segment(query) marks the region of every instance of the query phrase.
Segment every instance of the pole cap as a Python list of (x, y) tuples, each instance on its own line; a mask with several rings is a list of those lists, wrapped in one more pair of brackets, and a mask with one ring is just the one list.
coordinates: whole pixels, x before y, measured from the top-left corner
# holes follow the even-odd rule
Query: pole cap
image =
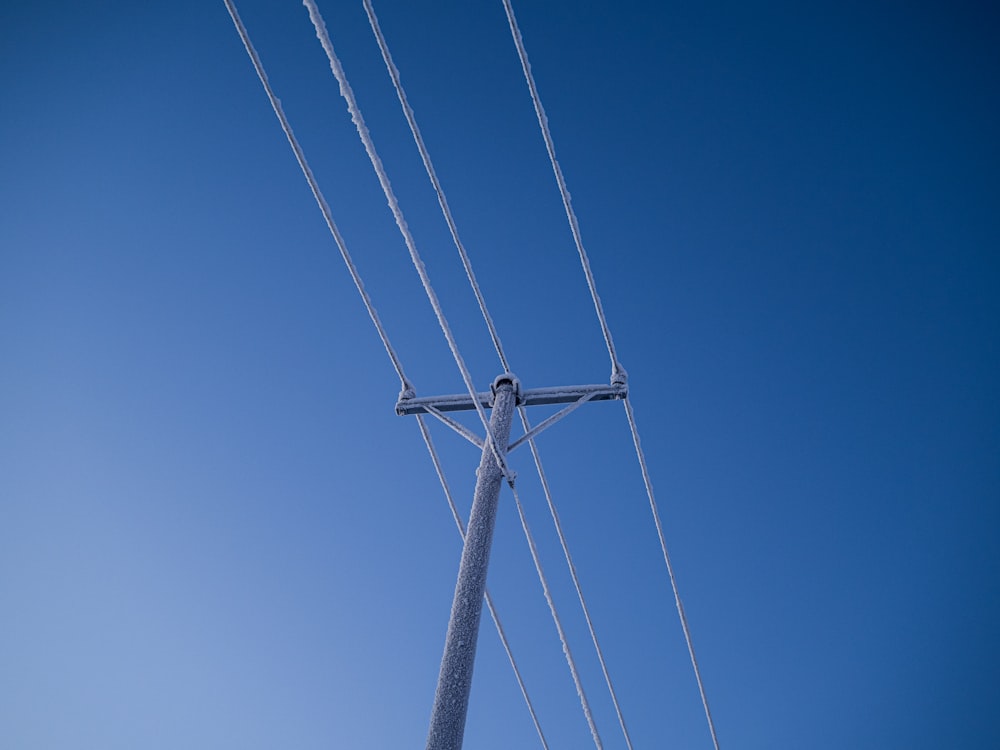
[(517, 406), (522, 403), (522, 389), (519, 379), (512, 373), (506, 372), (497, 376), (491, 385), (491, 392), (495, 401), (498, 386), (504, 382), (509, 382), (512, 384)]

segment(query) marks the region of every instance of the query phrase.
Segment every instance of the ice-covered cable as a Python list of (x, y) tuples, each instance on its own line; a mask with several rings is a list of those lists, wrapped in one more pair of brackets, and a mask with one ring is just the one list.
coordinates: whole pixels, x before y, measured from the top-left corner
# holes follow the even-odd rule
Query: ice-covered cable
[[(533, 705), (530, 699), (523, 679), (488, 589), (484, 593), (486, 604), (494, 623), (503, 646), (514, 672), (519, 686), (544, 750), (548, 750), (548, 746)], [(465, 538), (465, 525), (458, 511), (436, 450), (431, 439), (430, 434), (422, 415), (416, 416), (423, 439), (427, 448), (453, 517), (463, 542)]]
[(271, 86), (258, 54), (232, 0), (223, 0), (276, 115), (329, 229), (386, 351), (401, 382), (401, 391), (413, 393), (413, 387), (405, 374), (400, 360), (390, 341), (337, 226), (333, 219), (331, 211), (306, 160), (304, 153)]
[[(393, 60), (373, 6), (371, 0), (363, 0), (364, 7), (390, 77), (446, 222), (479, 306), (502, 367), (509, 372), (510, 366), (494, 322), (490, 314), (467, 252), (459, 236), (456, 224), (434, 166), (402, 84), (400, 73)], [(584, 598), (582, 590), (552, 498), (537, 449), (533, 439), (534, 433), (522, 407), (520, 413), (526, 435), (513, 443), (509, 450), (527, 440), (531, 443), (531, 448), (535, 463), (566, 559), (611, 696), (627, 745), (631, 750), (632, 746), (617, 697), (614, 691), (607, 666)], [(550, 419), (549, 424), (560, 418), (579, 406), (579, 402)], [(538, 432), (548, 424), (544, 423), (534, 429)]]
[(680, 621), (695, 674), (696, 680), (715, 750), (720, 750), (715, 728), (694, 649), (693, 642), (681, 599), (674, 572), (667, 548), (662, 525), (643, 449), (642, 449), (631, 403), (627, 396), (624, 405), (643, 480), (653, 516)]
[(328, 58), (331, 70), (338, 82), (341, 95), (345, 99), (351, 116), (373, 167), (427, 296), (476, 409), (487, 433), (487, 439), (498, 465), (510, 485), (515, 477), (510, 471), (503, 457), (503, 446), (495, 445), (484, 408), (478, 401), (470, 373), (463, 359), (420, 255), (380, 158), (377, 153), (372, 139), (340, 61), (335, 52), (324, 21), (314, 0), (303, 0), (315, 29), (318, 38)]
[(572, 234), (579, 256), (612, 364), (612, 380), (625, 375), (624, 371), (618, 359), (612, 336), (595, 283), (588, 256), (583, 244), (578, 222), (563, 174), (555, 153), (554, 144), (550, 131), (547, 118), (540, 99), (522, 38), (510, 0), (502, 0), (506, 13), (513, 38), (522, 67), (551, 164), (558, 186)]
[(597, 749), (602, 750), (603, 746), (572, 653), (547, 582), (533, 537), (528, 526), (526, 517), (516, 486), (511, 485), (517, 511), (542, 588), (561, 642), (563, 651), (569, 667), (583, 711)]
[[(274, 92), (255, 48), (232, 0), (223, 0), (282, 128), (347, 267), (353, 281), (401, 382), (401, 391), (413, 393), (413, 387), (405, 374), (400, 360), (391, 343), (333, 218), (331, 211), (306, 160), (304, 153)], [(485, 600), (513, 669), (533, 722), (544, 749), (548, 750), (548, 746), (528, 694), (490, 595), (486, 591)], [(418, 415), (418, 421), (437, 473), (446, 494), (451, 511), (464, 540), (464, 526), (458, 513), (422, 417)]]
[[(542, 465), (535, 440), (533, 438), (528, 441), (543, 491), (564, 555), (587, 625), (602, 671), (627, 747), (632, 750), (632, 744), (624, 718), (596, 632), (567, 542), (550, 490), (547, 478)], [(526, 432), (531, 430), (524, 408), (519, 410), (522, 423)]]
[(383, 58), (425, 168), (436, 194), (439, 204), (455, 245), (460, 255), (463, 266), (480, 308), (494, 346), (504, 371), (510, 371), (510, 367), (494, 322), (487, 308), (484, 297), (475, 275), (467, 252), (459, 236), (457, 228), (444, 192), (416, 121), (415, 115), (403, 88), (399, 72), (392, 58), (373, 7), (370, 0), (362, 0)]
[[(588, 256), (582, 242), (577, 218), (572, 207), (570, 195), (555, 153), (554, 145), (547, 118), (539, 96), (522, 38), (510, 0), (502, 0), (545, 144), (556, 179), (573, 236), (612, 363), (612, 380), (617, 376), (624, 376), (624, 371), (618, 359), (611, 334), (596, 287)], [(693, 643), (669, 557), (646, 463), (640, 444), (630, 400), (626, 398), (624, 402), (646, 489), (675, 599), (677, 608), (714, 746), (718, 750), (719, 746), (715, 729), (694, 650)]]

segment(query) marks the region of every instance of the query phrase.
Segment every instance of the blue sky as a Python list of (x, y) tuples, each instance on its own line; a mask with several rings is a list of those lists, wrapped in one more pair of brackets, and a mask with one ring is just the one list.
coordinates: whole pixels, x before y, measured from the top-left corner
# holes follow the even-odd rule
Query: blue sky
[[(515, 4), (630, 390), (722, 747), (994, 747), (1000, 742), (996, 713), (1000, 492), (998, 118), (997, 15), (976, 4)], [(415, 423), (392, 413), (399, 385), (221, 3), (5, 5), (0, 18), (0, 613), (0, 746), (14, 748), (420, 747), (424, 741), (461, 545)], [(526, 387), (607, 382), (610, 368), (500, 3), (380, 2), (375, 7), (516, 373)], [(539, 446), (635, 747), (711, 747), (621, 405), (589, 404), (542, 436)], [(421, 396), (464, 389), (303, 8), (297, 3), (240, 2), (240, 11), (402, 360)], [(500, 371), (359, 2), (319, 5), (475, 381), (483, 390)], [(551, 747), (586, 747), (591, 741), (508, 494), (501, 499), (489, 582)], [(511, 462), (606, 748), (625, 747), (529, 459), (521, 450)], [(491, 624), (484, 620), (466, 736), (467, 748), (537, 747), (539, 743)], [(434, 436), (457, 498), (467, 512), (479, 451), (435, 424)]]

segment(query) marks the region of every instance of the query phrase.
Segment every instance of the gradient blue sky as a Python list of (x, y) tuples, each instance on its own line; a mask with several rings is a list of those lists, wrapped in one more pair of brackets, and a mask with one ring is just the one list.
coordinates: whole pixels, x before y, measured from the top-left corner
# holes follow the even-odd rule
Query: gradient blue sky
[[(1000, 747), (997, 532), (1000, 513), (998, 102), (998, 16), (977, 3), (520, 3), (515, 5), (624, 365), (723, 749)], [(0, 746), (7, 748), (403, 748), (423, 745), (461, 545), (415, 424), (393, 414), (397, 382), (221, 2), (11, 4), (0, 11)], [(375, 6), (517, 373), (527, 387), (607, 381), (610, 368), (499, 2), (379, 2)], [(592, 404), (544, 435), (539, 444), (636, 748), (706, 748), (710, 743), (620, 404)], [(240, 10), (411, 378), (424, 396), (463, 389), (301, 4), (242, 1)], [(499, 369), (358, 2), (319, 5), (475, 378), (484, 389)], [(585, 748), (591, 742), (508, 495), (500, 505), (490, 582), (552, 748)], [(511, 459), (607, 748), (624, 747), (527, 454)], [(465, 745), (471, 749), (539, 746), (492, 627), (484, 621)], [(434, 426), (455, 494), (468, 508), (478, 451)]]

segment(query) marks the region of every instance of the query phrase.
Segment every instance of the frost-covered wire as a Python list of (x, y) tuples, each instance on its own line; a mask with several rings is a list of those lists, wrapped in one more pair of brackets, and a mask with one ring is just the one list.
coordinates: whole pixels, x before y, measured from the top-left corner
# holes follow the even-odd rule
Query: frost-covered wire
[[(401, 381), (401, 396), (408, 395), (412, 397), (414, 390), (404, 371), (400, 360), (379, 317), (329, 208), (281, 105), (271, 86), (259, 56), (251, 41), (247, 30), (232, 0), (223, 0), (269, 100), (330, 231), (395, 370)], [(489, 592), (485, 591), (485, 600), (511, 665), (544, 750), (549, 749), (535, 711)], [(417, 415), (419, 425), (461, 536), (464, 541), (465, 531), (422, 416)]]
[(665, 537), (644, 453), (641, 445), (632, 407), (630, 400), (626, 397), (624, 405), (644, 484), (649, 501), (667, 570), (679, 617), (709, 728), (715, 750), (720, 750), (715, 728), (694, 649), (693, 642), (666, 544)]
[(522, 38), (510, 0), (502, 0), (540, 127), (576, 246), (612, 364), (612, 381), (624, 376), (624, 371), (618, 359), (612, 336), (595, 283), (588, 256), (583, 244), (577, 217), (571, 203), (571, 198), (560, 166), (555, 153), (554, 143), (549, 129), (548, 120), (540, 99)]
[(510, 485), (514, 482), (514, 476), (507, 466), (503, 456), (503, 447), (495, 444), (484, 408), (478, 401), (470, 373), (463, 359), (410, 231), (381, 160), (375, 149), (374, 144), (342, 65), (335, 52), (324, 21), (314, 0), (303, 0), (315, 29), (317, 36), (327, 56), (333, 73), (338, 82), (341, 95), (345, 99), (352, 119), (368, 155), (426, 294), (487, 434), (487, 441), (502, 472)]
[(563, 651), (569, 667), (583, 711), (597, 749), (602, 750), (603, 746), (573, 656), (546, 579), (543, 571), (535, 542), (528, 526), (526, 517), (516, 486), (511, 485), (516, 507), (519, 517), (540, 582), (562, 645)]
[(438, 201), (456, 247), (459, 253), (467, 276), (475, 295), (495, 349), (504, 371), (510, 372), (510, 367), (494, 322), (489, 312), (482, 292), (475, 275), (467, 252), (459, 236), (457, 228), (444, 192), (416, 121), (415, 115), (403, 88), (399, 72), (393, 61), (373, 7), (370, 0), (362, 0), (383, 58), (425, 168), (436, 194)]
[[(547, 478), (543, 468), (535, 440), (530, 438), (529, 445), (542, 486), (545, 499), (555, 526), (564, 555), (585, 619), (616, 713), (627, 747), (632, 750), (632, 744), (624, 718), (596, 632), (582, 588), (551, 493)], [(522, 408), (520, 415), (526, 433), (529, 428), (527, 417)]]
[[(490, 594), (487, 588), (484, 594), (486, 604), (494, 623), (503, 646), (514, 672), (519, 686), (544, 750), (548, 750), (548, 745), (533, 705), (531, 701), (521, 674)], [(466, 534), (465, 525), (459, 513), (443, 470), (441, 463), (422, 415), (418, 414), (416, 418), (424, 441), (427, 448), (457, 528), (464, 543)]]
[[(460, 238), (454, 218), (403, 86), (400, 73), (394, 62), (381, 28), (371, 0), (363, 0), (364, 7), (388, 72), (446, 222), (479, 306), (502, 367), (510, 372), (510, 366), (497, 330), (476, 277), (467, 251)], [(526, 441), (530, 444), (535, 464), (566, 560), (617, 715), (627, 746), (631, 750), (632, 746), (623, 716), (583, 593), (582, 589), (551, 494), (534, 438), (537, 433), (572, 411), (583, 403), (584, 399), (556, 414), (533, 429), (522, 406), (518, 410), (526, 434), (510, 446), (509, 450)], [(522, 513), (522, 524), (531, 548), (534, 546), (526, 520)], [(609, 332), (607, 337), (616, 373), (621, 369), (614, 357)], [(554, 607), (549, 601), (562, 639), (563, 635)], [(539, 576), (544, 580), (544, 575), (535, 556)], [(581, 687), (578, 682), (586, 712), (588, 711)], [(587, 716), (593, 731), (592, 717)], [(589, 272), (589, 263), (585, 262), (585, 269)], [(597, 300), (599, 314), (603, 315)], [(574, 671), (574, 681), (579, 679)]]
[(334, 220), (330, 209), (306, 160), (304, 153), (272, 88), (258, 54), (232, 0), (223, 0), (276, 115), (323, 216), (385, 349), (400, 380), (402, 394), (413, 394), (414, 389), (404, 372), (401, 362), (389, 339), (386, 331), (366, 290), (344, 240)]
[[(578, 221), (572, 206), (569, 192), (555, 153), (554, 145), (546, 115), (539, 96), (523, 41), (510, 0), (502, 0), (514, 42), (522, 67), (566, 213), (612, 364), (612, 380), (626, 376), (618, 359), (611, 334), (596, 287), (588, 256), (582, 242)], [(673, 569), (671, 564), (646, 462), (641, 446), (630, 400), (626, 396), (624, 403), (646, 490), (650, 503), (678, 612), (707, 720), (714, 747), (719, 750), (718, 740), (693, 646), (693, 642), (680, 597)]]

